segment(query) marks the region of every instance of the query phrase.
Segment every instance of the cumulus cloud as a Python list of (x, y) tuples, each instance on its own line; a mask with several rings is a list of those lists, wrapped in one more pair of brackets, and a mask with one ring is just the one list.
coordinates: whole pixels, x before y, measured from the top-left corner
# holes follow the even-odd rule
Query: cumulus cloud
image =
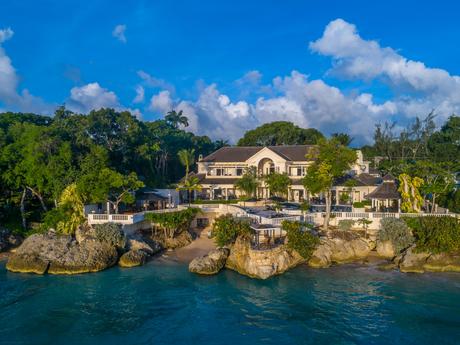
[(126, 110), (131, 112), (135, 117), (141, 118), (142, 114), (138, 109), (133, 109), (124, 107), (121, 105), (117, 96), (114, 92), (100, 86), (98, 82), (93, 82), (80, 87), (73, 87), (70, 91), (70, 96), (65, 105), (72, 111), (80, 113), (85, 113), (102, 108), (114, 108), (115, 110), (122, 111)]
[(359, 35), (356, 26), (341, 19), (337, 19), (327, 25), (321, 38), (310, 43), (311, 50), (320, 54), (332, 57), (334, 63), (331, 72), (347, 79), (369, 80), (378, 79), (386, 83), (395, 90), (400, 99), (395, 100), (400, 111), (407, 116), (414, 116), (426, 113), (433, 108), (444, 118), (454, 112), (458, 112), (460, 108), (460, 76), (451, 75), (445, 70), (437, 68), (429, 68), (423, 62), (410, 60), (401, 55), (394, 49), (390, 47), (382, 47), (376, 40), (365, 40)]
[(127, 28), (127, 26), (123, 24), (119, 24), (121, 25), (116, 25), (112, 32), (112, 36), (119, 40), (120, 42), (125, 43), (127, 42), (126, 35), (125, 37), (125, 32)]
[(143, 86), (139, 85), (136, 88), (136, 95), (134, 99), (133, 98), (133, 103), (140, 103), (144, 102), (145, 95), (145, 91)]

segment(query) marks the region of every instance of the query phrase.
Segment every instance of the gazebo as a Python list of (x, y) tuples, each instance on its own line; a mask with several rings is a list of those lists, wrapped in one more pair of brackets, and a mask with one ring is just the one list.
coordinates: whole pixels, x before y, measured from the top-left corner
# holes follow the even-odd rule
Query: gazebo
[(377, 189), (367, 195), (365, 199), (371, 200), (372, 206), (373, 209), (379, 212), (400, 212), (401, 196), (398, 191), (398, 187), (394, 178), (391, 174), (388, 174), (383, 177), (383, 181), (381, 185), (377, 187)]

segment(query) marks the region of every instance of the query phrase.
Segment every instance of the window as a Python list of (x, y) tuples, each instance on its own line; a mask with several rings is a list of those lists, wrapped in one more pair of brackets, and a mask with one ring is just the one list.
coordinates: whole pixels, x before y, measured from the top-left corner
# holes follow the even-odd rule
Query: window
[(223, 174), (223, 169), (221, 168), (217, 168), (216, 171), (216, 175), (218, 176), (222, 176)]
[(241, 168), (236, 168), (236, 175), (238, 176), (242, 176), (243, 174), (243, 169)]
[(302, 174), (302, 169), (303, 168), (299, 167), (297, 169), (297, 176), (301, 176)]

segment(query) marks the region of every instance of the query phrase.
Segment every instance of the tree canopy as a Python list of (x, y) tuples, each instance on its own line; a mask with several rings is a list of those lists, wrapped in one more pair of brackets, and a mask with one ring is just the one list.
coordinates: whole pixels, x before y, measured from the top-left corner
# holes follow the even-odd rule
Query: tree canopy
[(274, 122), (268, 123), (251, 130), (247, 131), (243, 137), (238, 142), (238, 146), (265, 146), (288, 145), (315, 144), (317, 143), (319, 139), (324, 138), (323, 134), (317, 130), (312, 128), (306, 129), (299, 127), (290, 122), (284, 121), (278, 121)]

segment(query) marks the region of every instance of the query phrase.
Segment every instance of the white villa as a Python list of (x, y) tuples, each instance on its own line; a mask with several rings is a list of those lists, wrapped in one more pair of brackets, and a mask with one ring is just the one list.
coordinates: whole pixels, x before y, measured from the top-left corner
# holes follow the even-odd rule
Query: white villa
[[(235, 182), (242, 177), (246, 169), (254, 167), (258, 176), (268, 175), (273, 172), (288, 174), (292, 182), (288, 195), (288, 201), (301, 201), (311, 197), (302, 184), (302, 178), (306, 175), (307, 167), (313, 162), (307, 159), (306, 155), (315, 146), (309, 145), (294, 145), (288, 146), (244, 147), (224, 147), (205, 157), (200, 156), (197, 165), (199, 170), (195, 174), (203, 188), (196, 196), (201, 199), (234, 199), (242, 195), (235, 187)], [(362, 201), (366, 195), (375, 190), (377, 183), (369, 173), (369, 162), (363, 160), (362, 152), (357, 150), (357, 160), (350, 170), (348, 175), (357, 177), (360, 183), (353, 190), (353, 201)], [(270, 192), (262, 181), (257, 191), (257, 198), (270, 198)]]

